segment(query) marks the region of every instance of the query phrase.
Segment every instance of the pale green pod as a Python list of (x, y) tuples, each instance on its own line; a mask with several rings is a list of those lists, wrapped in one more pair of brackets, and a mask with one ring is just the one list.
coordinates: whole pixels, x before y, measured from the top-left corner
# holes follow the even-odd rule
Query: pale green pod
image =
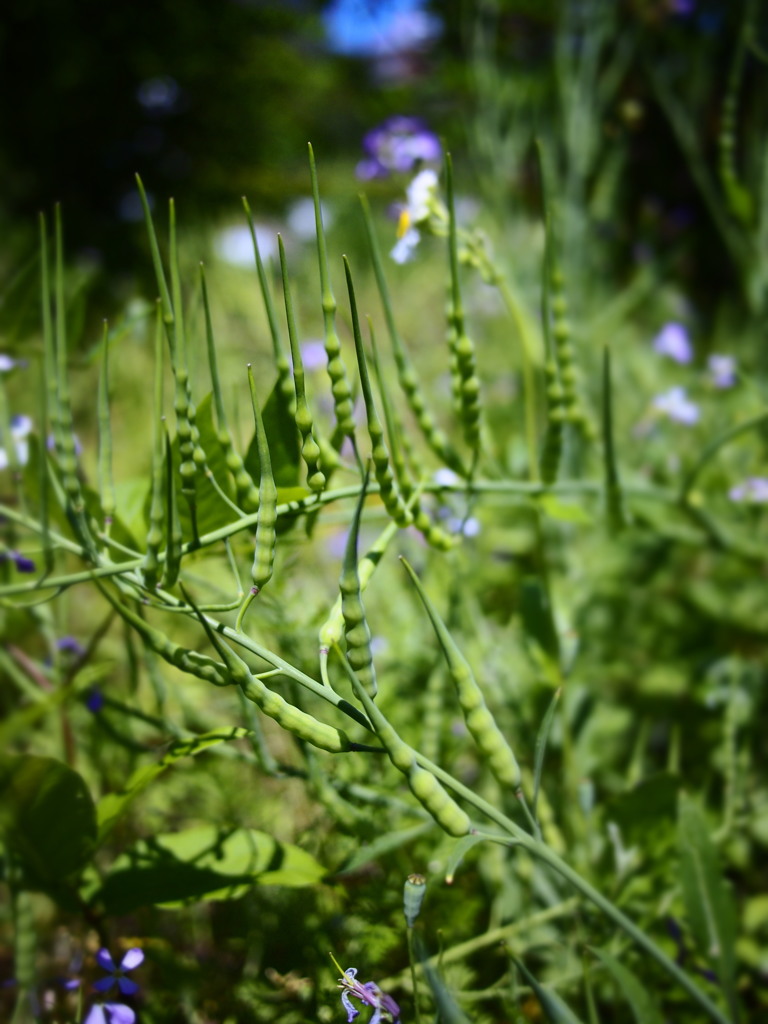
[(109, 335), (108, 324), (105, 319), (102, 344), (102, 355), (100, 367), (97, 403), (98, 407), (98, 478), (101, 507), (104, 515), (104, 529), (109, 532), (116, 508), (116, 502), (112, 468), (112, 444), (111, 421), (109, 403)]
[(162, 585), (167, 589), (173, 586), (177, 581), (181, 566), (183, 537), (178, 508), (175, 479), (173, 449), (167, 431), (164, 429), (165, 443), (166, 495), (166, 549)]
[(204, 266), (201, 262), (200, 267), (201, 289), (204, 309), (208, 358), (217, 422), (217, 436), (227, 467), (234, 481), (238, 506), (248, 513), (255, 512), (258, 508), (258, 490), (234, 444), (228, 424), (217, 365), (216, 350)]
[(413, 928), (420, 913), (426, 891), (426, 878), (420, 874), (414, 873), (407, 876), (404, 884), (403, 907), (407, 928)]
[(336, 303), (331, 286), (328, 268), (327, 251), (323, 225), (316, 165), (312, 145), (308, 144), (309, 159), (315, 217), (318, 260), (321, 289), (321, 299), (324, 324), (325, 348), (328, 361), (327, 370), (330, 379), (337, 427), (340, 433), (353, 439), (355, 431), (353, 415), (354, 404), (351, 389), (344, 364), (341, 357), (341, 344), (335, 326)]
[(451, 445), (446, 435), (436, 424), (435, 418), (429, 410), (416, 372), (408, 355), (395, 323), (392, 304), (385, 276), (380, 252), (367, 200), (361, 196), (367, 235), (376, 280), (384, 312), (400, 385), (413, 414), (427, 444), (443, 463), (462, 476), (466, 476), (466, 471), (460, 458)]
[[(368, 430), (371, 443), (371, 458), (382, 501), (390, 516), (402, 527), (410, 525), (412, 517), (400, 494), (390, 465), (389, 454), (384, 438), (384, 431), (378, 416), (367, 366), (367, 361), (362, 341), (355, 294), (348, 260), (344, 257), (344, 265), (348, 289), (354, 340), (366, 413)], [(369, 327), (373, 338), (373, 328), (369, 319)]]
[(293, 364), (293, 378), (295, 393), (295, 421), (302, 441), (301, 454), (306, 466), (308, 487), (317, 493), (325, 489), (326, 478), (319, 465), (321, 452), (313, 431), (313, 422), (307, 401), (304, 368), (295, 322), (291, 291), (284, 246), (282, 237), (278, 234), (278, 241), (286, 317)]
[(226, 644), (217, 637), (210, 625), (185, 592), (186, 599), (191, 604), (211, 643), (224, 663), (232, 681), (240, 687), (245, 697), (257, 705), (263, 713), (300, 739), (329, 752), (338, 753), (353, 750), (353, 745), (343, 730), (330, 726), (286, 701), (283, 697), (267, 688), (264, 683), (250, 672), (246, 663)]
[(149, 589), (154, 589), (158, 583), (159, 569), (159, 553), (162, 542), (166, 517), (165, 502), (167, 483), (164, 468), (165, 445), (162, 408), (163, 392), (163, 331), (162, 308), (159, 300), (156, 307), (154, 406), (154, 433), (151, 494), (148, 529), (146, 539), (146, 549), (141, 568), (145, 586)]
[(459, 411), (465, 441), (476, 459), (480, 443), (480, 383), (477, 375), (475, 347), (465, 330), (464, 315), (460, 290), (458, 248), (454, 198), (452, 161), (450, 154), (446, 154), (445, 166), (446, 172), (446, 190), (449, 219), (449, 256), (451, 279), (451, 306), (449, 324), (455, 336), (451, 347), (456, 361), (456, 371)]
[(260, 466), (259, 499), (253, 561), (251, 569), (252, 586), (241, 607), (237, 617), (236, 628), (240, 630), (244, 615), (252, 600), (271, 579), (273, 571), (276, 546), (277, 490), (273, 477), (269, 447), (259, 405), (251, 366), (249, 364), (247, 370), (254, 417), (257, 446)]
[(401, 561), (412, 580), (431, 622), (446, 659), (467, 727), (482, 755), (486, 759), (491, 770), (501, 784), (515, 790), (519, 787), (521, 779), (520, 768), (513, 752), (487, 706), (482, 692), (466, 659), (458, 647), (415, 572), (406, 559), (401, 556)]
[(433, 774), (415, 764), (407, 774), (408, 784), (414, 795), (442, 828), (449, 834), (456, 837), (464, 836), (470, 831), (471, 825), (469, 817), (457, 804)]
[(369, 628), (361, 595), (361, 587), (357, 567), (357, 549), (361, 512), (365, 499), (368, 477), (366, 473), (347, 539), (343, 567), (340, 579), (341, 604), (347, 653), (347, 658), (358, 679), (371, 697), (375, 697), (377, 690), (377, 682), (371, 649), (371, 633)]

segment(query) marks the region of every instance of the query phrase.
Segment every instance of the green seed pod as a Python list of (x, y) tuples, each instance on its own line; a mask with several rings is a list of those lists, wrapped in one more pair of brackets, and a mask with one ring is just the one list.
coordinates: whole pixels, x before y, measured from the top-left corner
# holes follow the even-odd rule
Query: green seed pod
[(390, 759), (395, 766), (407, 776), (408, 784), (415, 796), (440, 826), (451, 835), (458, 836), (467, 834), (471, 826), (469, 818), (446, 791), (436, 777), (416, 763), (414, 750), (402, 739), (377, 706), (351, 668), (347, 659), (343, 659), (353, 688)]
[(412, 580), (431, 622), (447, 662), (467, 727), (480, 752), (487, 761), (492, 772), (501, 784), (515, 791), (519, 787), (521, 778), (520, 769), (514, 754), (486, 705), (482, 690), (475, 679), (470, 666), (445, 625), (415, 572), (406, 559), (401, 556), (401, 561)]
[(457, 837), (465, 835), (470, 831), (471, 824), (468, 816), (456, 803), (433, 774), (415, 764), (408, 774), (408, 784), (414, 795), (448, 834)]
[(319, 466), (320, 448), (313, 434), (313, 422), (306, 398), (304, 369), (295, 321), (284, 247), (282, 237), (278, 235), (279, 252), (287, 323), (293, 364), (293, 379), (295, 391), (295, 421), (302, 440), (301, 454), (307, 469), (307, 483), (310, 489), (316, 492), (322, 491), (326, 485), (326, 478)]
[[(354, 289), (348, 260), (344, 256), (344, 264), (349, 297), (354, 339), (371, 446), (371, 457), (382, 501), (391, 517), (401, 526), (406, 527), (412, 522), (412, 517), (400, 494), (390, 466), (389, 453), (384, 438), (384, 431), (378, 416), (367, 366), (367, 361), (361, 335)], [(369, 320), (370, 333), (373, 339), (373, 327)]]
[(108, 324), (105, 319), (103, 337), (97, 401), (98, 407), (98, 472), (99, 492), (102, 511), (104, 515), (104, 529), (108, 533), (115, 513), (116, 503), (112, 469), (112, 445), (111, 422), (109, 407), (109, 378), (108, 367), (109, 337)]
[(348, 661), (367, 693), (374, 698), (377, 692), (377, 683), (371, 648), (371, 634), (366, 617), (361, 595), (361, 587), (357, 567), (357, 549), (361, 512), (365, 497), (368, 480), (368, 473), (366, 473), (348, 535), (342, 572), (340, 577), (341, 607), (343, 619)]
[(170, 589), (178, 579), (181, 565), (183, 536), (179, 517), (174, 466), (173, 449), (167, 431), (164, 431), (165, 437), (166, 495), (166, 547), (165, 560), (162, 585), (166, 589)]
[(457, 230), (454, 201), (452, 160), (450, 154), (446, 154), (445, 166), (446, 172), (446, 189), (449, 220), (449, 255), (451, 279), (451, 298), (449, 322), (453, 337), (452, 350), (456, 363), (456, 376), (459, 411), (465, 441), (472, 451), (475, 460), (479, 451), (480, 437), (480, 420), (479, 381), (477, 377), (475, 347), (465, 331), (463, 307), (460, 293)]
[(370, 251), (378, 288), (384, 312), (400, 384), (410, 408), (427, 444), (443, 463), (451, 468), (461, 476), (466, 477), (466, 471), (460, 458), (451, 445), (444, 432), (437, 427), (434, 417), (429, 410), (417, 376), (395, 324), (392, 304), (383, 268), (383, 264), (367, 200), (361, 197)]
[(218, 371), (212, 322), (204, 266), (201, 262), (200, 267), (201, 290), (205, 317), (208, 359), (217, 421), (217, 436), (227, 468), (232, 475), (235, 484), (237, 505), (247, 513), (255, 512), (258, 508), (258, 491), (252, 478), (248, 472), (240, 455), (235, 448), (227, 420)]
[(240, 630), (244, 614), (253, 599), (272, 578), (276, 545), (277, 491), (272, 471), (269, 447), (258, 402), (252, 370), (249, 363), (248, 368), (248, 377), (254, 416), (257, 446), (260, 464), (259, 503), (255, 540), (254, 555), (251, 572), (252, 578), (252, 586), (241, 607), (237, 619), (236, 628)]
[(404, 886), (403, 901), (403, 907), (407, 928), (413, 928), (420, 913), (426, 891), (426, 879), (423, 875), (414, 873), (407, 876)]
[(151, 590), (157, 586), (159, 573), (159, 553), (163, 538), (163, 528), (165, 524), (166, 512), (165, 508), (166, 480), (164, 469), (164, 458), (165, 450), (162, 408), (163, 390), (163, 324), (161, 303), (156, 304), (154, 413), (154, 437), (152, 471), (152, 482), (148, 529), (146, 539), (146, 549), (141, 568), (145, 587)]
[(31, 893), (24, 890), (14, 889), (13, 894), (14, 954), (14, 969), (16, 981), (19, 987), (27, 996), (34, 988), (36, 980), (36, 955), (37, 939), (34, 916), (33, 897)]
[(325, 236), (323, 225), (316, 165), (312, 145), (308, 144), (309, 160), (315, 216), (317, 247), (325, 337), (325, 348), (328, 361), (327, 370), (330, 379), (337, 427), (341, 434), (354, 440), (355, 426), (353, 416), (354, 403), (349, 382), (341, 355), (341, 344), (335, 326), (336, 303), (330, 283)]
[(351, 741), (343, 731), (318, 720), (290, 703), (276, 693), (268, 689), (263, 682), (251, 673), (246, 663), (227, 645), (221, 642), (206, 619), (186, 594), (211, 643), (224, 663), (232, 682), (239, 685), (245, 697), (257, 705), (261, 711), (282, 727), (304, 741), (332, 753), (344, 752), (353, 749)]

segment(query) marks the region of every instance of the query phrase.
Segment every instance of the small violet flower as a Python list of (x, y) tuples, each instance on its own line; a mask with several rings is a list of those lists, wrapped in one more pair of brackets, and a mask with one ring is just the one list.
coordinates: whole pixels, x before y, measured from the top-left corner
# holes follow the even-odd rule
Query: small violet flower
[(361, 983), (356, 980), (357, 968), (346, 968), (338, 985), (342, 989), (341, 1000), (344, 1008), (347, 1012), (347, 1023), (351, 1024), (360, 1012), (352, 1003), (350, 997), (353, 997), (365, 1005), (373, 1008), (373, 1012), (367, 1024), (379, 1024), (383, 1021), (389, 1021), (393, 1024), (399, 1024), (400, 1008), (392, 997), (382, 992), (380, 988), (373, 982)]
[(726, 355), (712, 354), (708, 359), (708, 368), (712, 384), (717, 388), (722, 389), (732, 388), (736, 383), (736, 362), (734, 358)]
[(363, 149), (367, 157), (357, 165), (356, 175), (363, 180), (385, 177), (394, 172), (408, 173), (414, 170), (421, 162), (436, 161), (441, 158), (441, 146), (437, 136), (429, 130), (420, 118), (394, 115), (366, 134), (363, 140)]
[(116, 966), (108, 950), (103, 948), (96, 954), (96, 959), (99, 965), (108, 972), (107, 976), (95, 982), (94, 987), (99, 991), (105, 992), (112, 988), (115, 982), (123, 995), (133, 995), (139, 990), (138, 984), (125, 977), (125, 973), (138, 967), (144, 961), (144, 952), (138, 948), (131, 948), (124, 955), (119, 966)]
[(653, 341), (653, 348), (659, 354), (667, 356), (680, 364), (689, 364), (693, 358), (693, 348), (686, 328), (679, 323), (671, 322), (664, 325)]
[(94, 1004), (82, 1024), (134, 1024), (136, 1015), (133, 1009), (125, 1004), (113, 1003)]
[(656, 397), (653, 402), (654, 409), (658, 412), (677, 422), (687, 425), (693, 425), (699, 421), (699, 407), (688, 398), (685, 389), (678, 386)]
[(0, 552), (0, 565), (9, 561), (13, 562), (18, 572), (23, 573), (32, 573), (36, 571), (36, 566), (34, 561), (19, 552), (15, 550), (4, 550)]
[(740, 502), (761, 503), (768, 503), (768, 478), (755, 477), (751, 477), (742, 483), (730, 489), (729, 494), (730, 501)]

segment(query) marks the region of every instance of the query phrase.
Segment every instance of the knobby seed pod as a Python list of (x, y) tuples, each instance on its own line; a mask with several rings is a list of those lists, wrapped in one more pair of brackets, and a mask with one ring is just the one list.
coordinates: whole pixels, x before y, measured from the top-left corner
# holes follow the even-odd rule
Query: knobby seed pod
[(228, 424), (218, 371), (215, 344), (204, 266), (201, 262), (200, 269), (201, 288), (204, 309), (208, 358), (217, 422), (217, 439), (221, 447), (227, 468), (231, 474), (235, 484), (237, 505), (248, 514), (258, 510), (258, 490), (239, 453), (235, 447)]
[(112, 445), (111, 422), (109, 403), (109, 371), (108, 367), (109, 339), (108, 323), (105, 319), (104, 326), (97, 401), (98, 409), (98, 483), (101, 506), (104, 517), (104, 530), (109, 533), (116, 507), (115, 493), (112, 470)]
[(754, 20), (756, 4), (747, 2), (744, 6), (743, 24), (735, 50), (721, 109), (718, 143), (718, 171), (730, 212), (743, 224), (749, 225), (754, 218), (754, 205), (752, 196), (739, 178), (735, 157), (738, 100), (744, 72), (746, 51), (754, 36)]
[(211, 643), (224, 663), (231, 680), (240, 687), (245, 697), (257, 705), (259, 709), (283, 728), (310, 744), (333, 753), (350, 751), (354, 748), (346, 733), (319, 720), (288, 702), (278, 694), (268, 689), (263, 682), (251, 673), (246, 663), (228, 645), (221, 642), (207, 620), (186, 595), (187, 601), (191, 604)]
[(151, 626), (140, 616), (116, 598), (106, 587), (99, 585), (102, 594), (125, 621), (142, 639), (145, 645), (168, 663), (181, 670), (216, 686), (225, 686), (232, 684), (225, 666), (213, 659), (175, 643), (163, 632)]
[(244, 196), (242, 200), (247, 218), (253, 246), (259, 284), (267, 318), (272, 342), (274, 359), (278, 377), (278, 388), (293, 416), (295, 397), (290, 365), (284, 351), (278, 326), (278, 322), (271, 291), (261, 256), (255, 227), (250, 207), (247, 200)]
[[(390, 466), (389, 454), (384, 438), (384, 431), (377, 412), (367, 366), (367, 361), (362, 341), (355, 294), (348, 259), (343, 258), (349, 296), (353, 334), (366, 413), (368, 430), (371, 443), (371, 458), (382, 501), (389, 515), (402, 527), (410, 525), (412, 517), (401, 496)], [(373, 328), (369, 319), (370, 334), (373, 339)]]
[(165, 450), (165, 435), (162, 410), (163, 394), (163, 326), (161, 305), (159, 301), (156, 305), (154, 406), (154, 431), (151, 496), (149, 515), (149, 524), (146, 539), (146, 549), (141, 568), (145, 587), (153, 590), (158, 583), (159, 569), (159, 553), (163, 538), (163, 530), (166, 518), (165, 499), (167, 485), (164, 460)]
[(253, 599), (269, 581), (272, 577), (276, 544), (277, 498), (277, 489), (273, 477), (269, 447), (258, 401), (251, 365), (248, 363), (248, 378), (254, 416), (257, 446), (260, 466), (259, 499), (253, 563), (251, 571), (252, 586), (242, 605), (237, 618), (236, 629), (240, 629), (245, 612)]
[(318, 259), (321, 288), (321, 298), (324, 324), (325, 348), (328, 361), (327, 370), (330, 380), (337, 428), (341, 434), (354, 440), (355, 426), (353, 416), (354, 403), (348, 378), (341, 356), (341, 345), (335, 325), (336, 302), (331, 288), (316, 166), (312, 145), (308, 143), (308, 148), (315, 217)]
[(369, 695), (352, 670), (347, 659), (343, 659), (352, 685), (378, 737), (395, 767), (405, 774), (410, 788), (414, 795), (435, 820), (448, 834), (459, 837), (468, 833), (471, 826), (470, 819), (447, 792), (437, 778), (430, 772), (420, 767), (415, 761), (415, 752), (398, 734)]
[(405, 558), (401, 556), (401, 561), (412, 580), (431, 622), (446, 659), (468, 730), (472, 736), (482, 756), (486, 759), (491, 770), (501, 784), (515, 790), (520, 786), (521, 778), (520, 768), (513, 752), (487, 706), (481, 689), (475, 679), (470, 666), (445, 625), (415, 572)]
[(13, 894), (14, 953), (14, 970), (16, 982), (20, 990), (19, 999), (26, 998), (34, 989), (36, 981), (36, 964), (37, 940), (32, 893), (14, 887)]
[(544, 484), (551, 484), (556, 480), (562, 454), (563, 444), (564, 424), (566, 415), (563, 405), (563, 390), (559, 381), (557, 365), (554, 359), (548, 358), (544, 367), (547, 403), (547, 422), (545, 436), (540, 459), (540, 472)]
[(340, 579), (341, 604), (348, 661), (360, 682), (371, 697), (375, 697), (377, 692), (377, 683), (371, 648), (371, 633), (369, 628), (361, 595), (361, 587), (357, 567), (357, 551), (359, 530), (362, 507), (365, 501), (368, 479), (368, 471), (366, 473), (348, 534), (342, 572)]
[(68, 384), (66, 321), (66, 311), (64, 291), (64, 268), (61, 211), (58, 204), (55, 209), (55, 269), (54, 273), (55, 325), (51, 319), (51, 293), (48, 260), (47, 233), (45, 218), (40, 214), (43, 324), (46, 376), (48, 387), (48, 408), (65, 501), (66, 512), (77, 538), (92, 558), (96, 557), (94, 543), (88, 521), (78, 473), (78, 463)]
[(165, 589), (169, 589), (177, 582), (181, 565), (183, 535), (179, 516), (174, 467), (173, 449), (167, 432), (164, 428), (165, 446), (166, 488), (166, 550), (162, 584)]
[(404, 886), (403, 901), (403, 907), (406, 924), (409, 929), (413, 928), (420, 913), (426, 891), (426, 878), (420, 874), (415, 873), (407, 876)]
[(465, 441), (473, 453), (473, 462), (478, 456), (480, 440), (480, 383), (477, 375), (475, 348), (465, 329), (463, 308), (460, 291), (457, 231), (454, 202), (453, 175), (451, 155), (446, 153), (446, 187), (449, 218), (449, 253), (451, 280), (451, 302), (450, 325), (455, 337), (451, 347), (456, 361), (456, 376), (458, 388), (459, 410)]
[(175, 203), (172, 198), (169, 202), (169, 257), (171, 280), (171, 292), (174, 315), (173, 331), (172, 364), (176, 384), (174, 402), (176, 417), (180, 464), (181, 490), (189, 506), (194, 542), (198, 540), (196, 497), (197, 481), (200, 471), (204, 470), (206, 462), (205, 454), (199, 443), (199, 430), (196, 424), (196, 409), (191, 397), (190, 381), (188, 367), (186, 334), (183, 311), (176, 227)]
[(295, 391), (295, 420), (302, 442), (301, 453), (307, 469), (307, 486), (318, 494), (326, 487), (326, 478), (319, 465), (321, 451), (313, 432), (313, 422), (306, 398), (304, 367), (295, 322), (292, 298), (282, 237), (278, 235), (279, 250), (286, 317), (293, 364), (293, 379)]
[(437, 427), (434, 417), (429, 410), (415, 370), (408, 355), (395, 323), (392, 304), (384, 274), (381, 256), (367, 200), (361, 195), (368, 241), (377, 284), (384, 312), (400, 385), (413, 414), (427, 444), (443, 463), (463, 477), (467, 475), (461, 459), (453, 448), (444, 432)]

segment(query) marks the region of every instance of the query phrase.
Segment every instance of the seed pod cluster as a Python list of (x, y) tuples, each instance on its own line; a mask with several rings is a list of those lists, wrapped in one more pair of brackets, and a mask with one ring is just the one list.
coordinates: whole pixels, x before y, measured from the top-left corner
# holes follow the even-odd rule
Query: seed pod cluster
[(327, 358), (327, 372), (330, 379), (337, 429), (343, 435), (353, 439), (355, 430), (353, 415), (354, 406), (351, 388), (341, 356), (341, 344), (335, 326), (336, 302), (331, 288), (316, 166), (312, 147), (310, 143), (308, 149), (315, 216), (317, 247), (321, 289), (321, 297), (324, 325), (324, 341)]
[(282, 237), (278, 235), (279, 250), (286, 315), (293, 365), (293, 384), (295, 392), (295, 420), (302, 442), (301, 453), (307, 469), (307, 486), (315, 493), (321, 492), (326, 487), (326, 478), (319, 465), (321, 451), (313, 433), (313, 421), (306, 397), (304, 367), (296, 328), (284, 246)]
[(344, 561), (340, 580), (341, 604), (348, 661), (360, 682), (371, 697), (375, 697), (377, 692), (377, 682), (371, 649), (371, 634), (361, 596), (361, 588), (357, 565), (357, 547), (362, 506), (365, 499), (368, 478), (366, 474), (347, 539)]
[(402, 562), (413, 582), (430, 619), (446, 659), (468, 730), (472, 736), (482, 756), (486, 759), (491, 770), (501, 784), (515, 791), (519, 787), (521, 779), (520, 768), (513, 752), (487, 706), (482, 692), (466, 659), (458, 647), (415, 572), (408, 562), (401, 557)]
[(562, 454), (564, 426), (566, 415), (563, 403), (563, 389), (560, 383), (557, 364), (551, 357), (546, 360), (544, 368), (547, 404), (547, 420), (546, 431), (540, 459), (540, 471), (543, 482), (547, 484), (553, 483), (557, 476)]
[(471, 826), (469, 817), (447, 792), (435, 775), (419, 766), (416, 761), (415, 752), (398, 734), (366, 691), (362, 684), (348, 666), (350, 681), (393, 765), (406, 776), (410, 788), (416, 798), (448, 834), (458, 837), (468, 834)]
[(568, 317), (568, 308), (564, 285), (564, 277), (553, 253), (551, 258), (549, 294), (552, 320), (552, 335), (562, 390), (562, 407), (565, 421), (578, 428), (586, 439), (591, 441), (597, 437), (594, 425), (585, 412), (577, 388), (577, 373), (571, 327)]

